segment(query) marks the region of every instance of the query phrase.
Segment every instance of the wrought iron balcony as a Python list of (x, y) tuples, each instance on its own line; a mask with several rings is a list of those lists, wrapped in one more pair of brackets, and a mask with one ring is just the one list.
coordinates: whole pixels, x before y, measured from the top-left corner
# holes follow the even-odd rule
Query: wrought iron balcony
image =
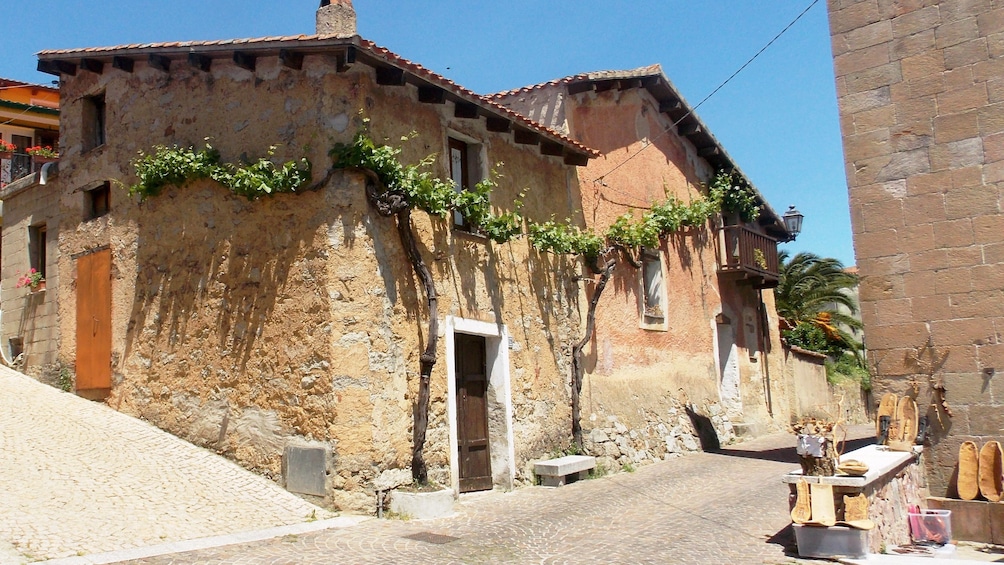
[(725, 227), (719, 230), (718, 241), (718, 270), (720, 274), (751, 283), (755, 288), (775, 288), (779, 282), (779, 271), (777, 247), (777, 240), (743, 226), (735, 225)]

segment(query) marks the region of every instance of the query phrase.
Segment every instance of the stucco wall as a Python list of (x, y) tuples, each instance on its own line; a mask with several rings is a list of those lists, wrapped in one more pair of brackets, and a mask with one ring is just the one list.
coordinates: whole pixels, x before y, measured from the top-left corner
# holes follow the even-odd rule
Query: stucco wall
[[(24, 356), (22, 370), (36, 377), (43, 377), (50, 383), (57, 359), (59, 333), (56, 296), (60, 279), (57, 267), (57, 241), (53, 235), (59, 232), (59, 214), (53, 204), (58, 198), (58, 187), (54, 184), (40, 185), (36, 174), (7, 185), (0, 193), (3, 203), (3, 253), (0, 268), (0, 292), (2, 316), (2, 331), (0, 347), (10, 360), (10, 339), (22, 340)], [(46, 289), (33, 292), (30, 287), (17, 288), (18, 280), (30, 270), (32, 264), (29, 249), (31, 228), (45, 225), (47, 234), (46, 247)]]
[[(196, 442), (222, 450), (245, 465), (275, 476), (286, 437), (301, 436), (327, 443), (334, 453), (333, 501), (342, 507), (370, 506), (367, 483), (384, 468), (406, 467), (410, 462), (412, 407), (417, 390), (418, 354), (424, 344), (427, 312), (392, 220), (375, 217), (365, 201), (362, 175), (340, 172), (320, 191), (249, 202), (206, 180), (139, 202), (119, 186), (113, 190), (111, 215), (97, 222), (67, 225), (59, 235), (60, 275), (74, 280), (74, 253), (109, 244), (113, 255), (113, 389), (109, 404)], [(98, 180), (134, 181), (128, 161), (155, 144), (200, 144), (207, 135), (228, 161), (262, 155), (275, 143), (277, 159), (310, 157), (318, 179), (326, 168), (328, 149), (336, 142), (348, 142), (367, 116), (372, 137), (402, 146), (405, 163), (438, 152), (437, 173), (445, 178), (447, 133), (482, 143), (489, 163), (505, 163), (493, 201), (506, 209), (525, 190), (525, 213), (534, 220), (568, 216), (577, 190), (574, 172), (557, 157), (542, 157), (536, 147), (514, 146), (510, 134), (487, 133), (483, 120), (454, 120), (452, 105), (417, 104), (416, 87), (377, 87), (370, 67), (358, 64), (346, 73), (335, 73), (333, 56), (307, 55), (301, 72), (280, 67), (276, 58), (259, 58), (253, 74), (218, 58), (208, 74), (176, 64), (168, 75), (137, 62), (135, 73), (80, 74), (64, 83), (62, 215), (79, 218), (81, 202), (76, 188)], [(537, 255), (523, 239), (502, 246), (453, 232), (445, 221), (416, 212), (415, 229), (440, 293), (439, 314), (506, 325), (512, 338), (509, 354), (516, 466), (569, 442), (568, 342), (578, 329), (574, 266), (561, 258)], [(441, 342), (433, 380), (427, 455), (433, 479), (450, 484), (445, 347)], [(81, 154), (81, 97), (104, 90), (108, 107), (108, 145)], [(62, 354), (74, 358), (75, 293), (69, 285), (61, 296)]]
[[(661, 246), (667, 296), (665, 325), (645, 325), (641, 315), (641, 272), (620, 261), (598, 306), (596, 336), (585, 351), (587, 359), (583, 400), (584, 428), (601, 430), (600, 438), (613, 433), (613, 422), (630, 430), (631, 453), (652, 453), (657, 460), (666, 454), (665, 444), (675, 445), (680, 436), (669, 442), (665, 430), (677, 430), (683, 406), (689, 406), (713, 421), (723, 443), (735, 438), (734, 422), (750, 433), (788, 425), (788, 404), (772, 291), (762, 293), (769, 327), (761, 328), (760, 297), (751, 287), (718, 278), (714, 232), (707, 226), (671, 235)], [(631, 210), (638, 219), (647, 207), (672, 195), (686, 202), (702, 194), (704, 185), (715, 172), (697, 153), (692, 144), (675, 133), (662, 134), (671, 124), (645, 88), (610, 89), (569, 95), (565, 86), (559, 83), (505, 96), (502, 103), (560, 130), (604, 154), (579, 170), (584, 222), (600, 234), (620, 216)], [(719, 365), (728, 365), (738, 382), (735, 399), (722, 399)], [(736, 346), (718, 357), (719, 332), (729, 332), (722, 340)]]
[[(866, 344), (875, 379), (876, 398), (887, 392), (913, 395), (934, 426), (928, 468), (931, 494), (944, 495), (949, 491), (960, 442), (998, 437), (1004, 425), (1000, 371), (1004, 363), (1004, 208), (1004, 93), (1000, 77), (1004, 71), (1004, 7), (992, 0), (949, 0), (918, 2), (888, 2), (873, 0), (829, 0), (829, 14), (856, 255), (861, 277), (860, 292)], [(945, 390), (945, 406), (937, 391)]]

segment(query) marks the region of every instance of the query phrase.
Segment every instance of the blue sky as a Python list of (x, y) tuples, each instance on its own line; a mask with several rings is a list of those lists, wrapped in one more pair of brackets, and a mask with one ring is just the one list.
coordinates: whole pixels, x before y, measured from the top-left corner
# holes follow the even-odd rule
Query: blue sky
[[(489, 93), (588, 71), (633, 68), (658, 62), (691, 105), (697, 104), (809, 5), (811, 0), (634, 0), (630, 2), (587, 0), (436, 0), (355, 0), (360, 34), (475, 91)], [(825, 1), (819, 1), (801, 20), (742, 73), (698, 110), (700, 117), (780, 214), (792, 203), (807, 217), (798, 241), (783, 246), (793, 252), (809, 251), (853, 264), (854, 260)], [(0, 77), (48, 84), (53, 77), (35, 72), (35, 51), (141, 42), (232, 38), (313, 33), (317, 0), (102, 0), (48, 0), (44, 10), (20, 10), (3, 32)]]

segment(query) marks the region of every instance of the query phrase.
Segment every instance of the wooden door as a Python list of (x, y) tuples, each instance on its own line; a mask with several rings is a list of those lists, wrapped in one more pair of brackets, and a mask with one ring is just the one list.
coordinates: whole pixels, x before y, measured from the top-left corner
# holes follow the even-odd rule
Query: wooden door
[(488, 425), (488, 380), (486, 370), (486, 346), (484, 337), (459, 334), (455, 334), (456, 399), (458, 423), (458, 447), (460, 475), (460, 492), (466, 492), (492, 489), (492, 480)]
[(107, 395), (111, 388), (111, 281), (110, 277), (111, 261), (111, 250), (105, 249), (77, 258), (76, 362), (76, 387), (78, 392), (85, 392), (87, 397)]

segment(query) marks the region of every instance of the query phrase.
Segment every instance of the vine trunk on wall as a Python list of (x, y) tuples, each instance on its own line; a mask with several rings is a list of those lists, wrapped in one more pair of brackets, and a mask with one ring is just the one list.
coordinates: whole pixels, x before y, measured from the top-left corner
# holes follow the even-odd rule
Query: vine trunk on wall
[(598, 303), (616, 265), (616, 258), (610, 258), (604, 264), (599, 274), (599, 278), (596, 282), (596, 287), (588, 306), (584, 336), (572, 348), (572, 368), (571, 399), (572, 421), (572, 434), (575, 445), (581, 447), (583, 442), (580, 413), (580, 396), (582, 387), (584, 370), (582, 359), (582, 353), (586, 345), (591, 341), (595, 326), (595, 314)]

